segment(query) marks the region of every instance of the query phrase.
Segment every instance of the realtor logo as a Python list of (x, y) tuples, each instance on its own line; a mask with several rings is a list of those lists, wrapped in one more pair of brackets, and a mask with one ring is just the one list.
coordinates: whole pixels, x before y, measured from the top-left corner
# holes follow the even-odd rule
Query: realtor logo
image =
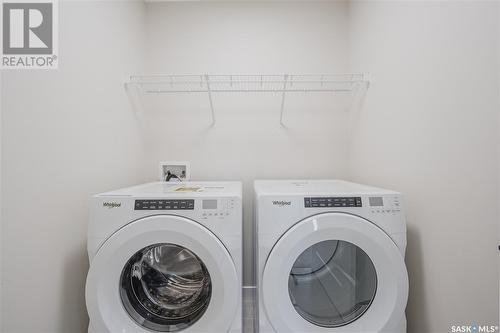
[(22, 2), (19, 0), (2, 0), (2, 58), (1, 67), (4, 69), (53, 68), (57, 68), (57, 4), (56, 0), (27, 0), (31, 2)]

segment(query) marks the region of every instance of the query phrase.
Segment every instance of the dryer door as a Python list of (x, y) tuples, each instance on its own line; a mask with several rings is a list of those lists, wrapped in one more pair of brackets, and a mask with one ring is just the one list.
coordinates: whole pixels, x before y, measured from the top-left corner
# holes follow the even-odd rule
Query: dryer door
[(92, 262), (87, 279), (86, 298), (91, 328), (96, 331), (121, 332), (152, 332), (227, 332), (234, 319), (240, 298), (240, 283), (233, 260), (225, 247), (216, 236), (203, 226), (189, 219), (176, 216), (156, 215), (135, 221), (119, 230), (104, 242)]
[(374, 332), (389, 331), (399, 324), (403, 317), (408, 295), (408, 279), (403, 257), (394, 242), (379, 228), (369, 221), (357, 216), (343, 213), (327, 213), (313, 216), (298, 223), (286, 232), (275, 245), (268, 258), (264, 270), (262, 284), (262, 294), (265, 311), (276, 332)]

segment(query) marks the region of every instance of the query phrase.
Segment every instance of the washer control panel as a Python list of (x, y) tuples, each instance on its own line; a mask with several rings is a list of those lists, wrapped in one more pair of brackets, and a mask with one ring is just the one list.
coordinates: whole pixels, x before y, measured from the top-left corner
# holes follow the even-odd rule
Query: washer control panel
[(135, 204), (134, 209), (137, 210), (194, 210), (194, 199), (173, 199), (162, 200), (152, 199), (150, 200), (135, 200)]
[(216, 218), (220, 219), (230, 215), (232, 211), (235, 207), (235, 199), (228, 199), (222, 198), (224, 199), (202, 199), (202, 219)]
[(362, 207), (362, 202), (361, 197), (304, 197), (304, 204), (306, 208), (339, 207)]

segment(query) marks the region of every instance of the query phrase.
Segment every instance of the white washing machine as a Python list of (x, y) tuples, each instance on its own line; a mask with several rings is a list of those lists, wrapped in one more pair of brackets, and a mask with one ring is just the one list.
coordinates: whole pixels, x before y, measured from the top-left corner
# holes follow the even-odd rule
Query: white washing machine
[(257, 256), (258, 320), (260, 332), (299, 333), (370, 332), (406, 332), (405, 310), (408, 296), (408, 278), (404, 260), (406, 241), (406, 225), (402, 200), (400, 193), (337, 180), (308, 180), (302, 181), (254, 181), (258, 251)]
[(181, 332), (186, 333), (205, 332), (241, 332), (242, 226), (241, 182), (197, 182), (173, 183), (157, 182), (100, 194), (92, 197), (88, 233), (88, 250), (90, 265), (86, 286), (86, 303), (90, 319), (89, 332)]

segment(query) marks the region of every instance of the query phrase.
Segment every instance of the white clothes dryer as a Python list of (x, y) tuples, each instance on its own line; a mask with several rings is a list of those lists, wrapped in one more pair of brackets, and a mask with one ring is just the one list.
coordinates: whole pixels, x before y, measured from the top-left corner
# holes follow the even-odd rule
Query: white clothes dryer
[(172, 183), (158, 182), (128, 188), (92, 196), (88, 232), (88, 251), (90, 266), (86, 286), (86, 303), (90, 319), (89, 332), (181, 332), (185, 333), (216, 332), (241, 332), (242, 226), (241, 182), (196, 182)]
[(260, 332), (296, 333), (375, 332), (406, 332), (405, 310), (408, 296), (408, 278), (404, 258), (406, 243), (406, 224), (401, 193), (338, 180), (272, 181), (263, 181), (254, 182), (257, 247), (257, 285), (258, 323)]

